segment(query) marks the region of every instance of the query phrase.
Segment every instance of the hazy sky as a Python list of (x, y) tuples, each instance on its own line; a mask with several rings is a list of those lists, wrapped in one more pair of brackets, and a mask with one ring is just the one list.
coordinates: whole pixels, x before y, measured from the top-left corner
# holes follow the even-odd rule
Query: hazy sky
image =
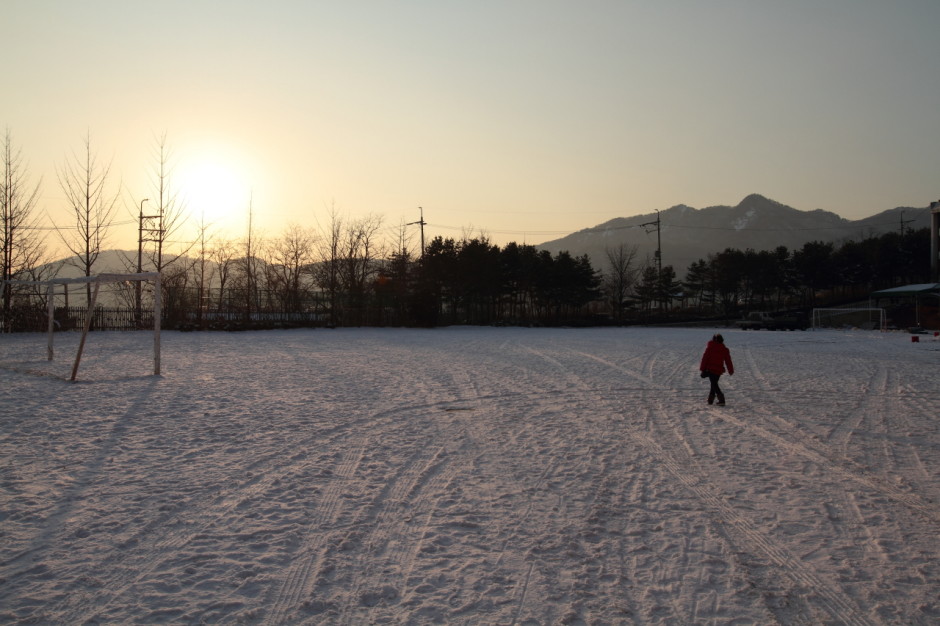
[[(495, 241), (539, 243), (617, 217), (647, 213), (682, 203), (697, 207), (736, 203), (753, 191), (802, 210), (823, 208), (853, 219), (899, 206), (923, 207), (940, 197), (940, 8), (938, 0), (589, 0), (237, 1), (4, 0), (0, 15), (3, 54), (0, 126), (9, 128), (35, 182), (42, 178), (42, 208), (54, 218), (63, 215), (64, 199), (55, 174), (70, 154), (82, 151), (87, 132), (101, 161), (112, 161), (112, 182), (123, 187), (121, 219), (126, 222), (142, 198), (151, 196), (157, 137), (166, 134), (175, 184), (193, 215), (203, 214), (234, 238), (245, 228), (249, 198), (264, 233), (276, 236), (289, 223), (323, 222), (331, 205), (343, 216), (382, 215), (391, 231), (425, 213), (428, 237), (483, 230)], [(114, 248), (136, 246), (136, 222), (116, 234)]]

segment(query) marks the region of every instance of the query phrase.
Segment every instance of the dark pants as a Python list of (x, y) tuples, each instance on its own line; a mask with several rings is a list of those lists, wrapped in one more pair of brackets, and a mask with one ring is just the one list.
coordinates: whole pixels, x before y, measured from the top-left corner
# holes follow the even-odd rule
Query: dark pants
[(725, 404), (725, 398), (718, 384), (721, 374), (707, 373), (710, 384), (710, 390), (708, 398), (708, 403), (711, 404), (717, 399), (719, 404)]

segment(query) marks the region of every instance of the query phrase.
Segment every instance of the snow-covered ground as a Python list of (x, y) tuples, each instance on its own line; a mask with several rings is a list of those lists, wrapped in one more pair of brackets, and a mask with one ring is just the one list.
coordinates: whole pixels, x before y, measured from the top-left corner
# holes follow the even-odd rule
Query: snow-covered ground
[(722, 378), (729, 406), (706, 407), (707, 384), (696, 370), (711, 329), (584, 329), (449, 328), (432, 330), (364, 329), (236, 333), (163, 333), (162, 377), (153, 377), (150, 333), (99, 333), (91, 335), (76, 383), (66, 382), (78, 334), (56, 335), (56, 362), (45, 362), (45, 339), (39, 335), (0, 335), (0, 622), (58, 623), (455, 624), (924, 624), (940, 622), (940, 342), (895, 332), (723, 332), (738, 371)]

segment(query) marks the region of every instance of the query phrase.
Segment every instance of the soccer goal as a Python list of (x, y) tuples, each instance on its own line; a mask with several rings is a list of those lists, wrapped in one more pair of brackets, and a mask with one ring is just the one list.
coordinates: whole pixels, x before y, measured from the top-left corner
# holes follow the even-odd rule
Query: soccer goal
[(11, 286), (20, 285), (31, 285), (39, 287), (40, 294), (44, 287), (47, 310), (46, 318), (47, 336), (47, 361), (54, 361), (54, 331), (56, 330), (55, 307), (54, 303), (56, 286), (62, 286), (66, 289), (73, 284), (92, 284), (92, 292), (84, 322), (80, 339), (71, 370), (70, 381), (75, 381), (88, 334), (91, 329), (92, 323), (101, 285), (109, 283), (153, 282), (153, 347), (154, 375), (160, 375), (161, 365), (160, 361), (161, 299), (161, 278), (159, 272), (124, 273), (109, 273), (86, 277), (74, 278), (59, 278), (42, 281), (21, 281), (17, 280), (3, 281)]
[(885, 308), (814, 308), (812, 314), (812, 329), (837, 329), (841, 330), (852, 329), (875, 330), (886, 331), (886, 319)]

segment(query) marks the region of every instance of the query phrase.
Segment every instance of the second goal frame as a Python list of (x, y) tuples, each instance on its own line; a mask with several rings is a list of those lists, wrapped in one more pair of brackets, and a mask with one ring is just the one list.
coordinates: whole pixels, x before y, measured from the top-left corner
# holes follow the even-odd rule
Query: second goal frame
[(91, 328), (93, 315), (101, 284), (106, 283), (136, 281), (150, 281), (154, 283), (153, 313), (154, 323), (153, 353), (154, 365), (154, 375), (161, 375), (161, 351), (160, 338), (162, 309), (161, 294), (161, 276), (159, 272), (145, 272), (141, 273), (106, 273), (93, 276), (74, 278), (58, 278), (41, 281), (20, 281), (16, 280), (6, 281), (11, 284), (32, 284), (46, 287), (48, 314), (47, 335), (47, 360), (51, 362), (54, 358), (53, 338), (55, 329), (54, 310), (55, 285), (86, 284), (93, 284), (92, 296), (88, 304), (88, 311), (69, 380), (75, 382), (87, 336)]
[[(872, 329), (876, 329), (882, 331), (887, 331), (887, 321), (885, 308), (871, 307), (837, 308), (813, 308), (812, 315), (811, 325), (813, 330), (825, 327), (834, 327), (832, 326), (824, 326), (823, 322), (826, 320), (832, 320), (839, 317), (856, 320), (864, 318), (866, 313), (868, 318), (866, 324), (870, 325)], [(859, 327), (863, 326), (863, 324), (851, 324), (851, 326)], [(843, 327), (850, 324), (844, 322), (838, 327)]]

